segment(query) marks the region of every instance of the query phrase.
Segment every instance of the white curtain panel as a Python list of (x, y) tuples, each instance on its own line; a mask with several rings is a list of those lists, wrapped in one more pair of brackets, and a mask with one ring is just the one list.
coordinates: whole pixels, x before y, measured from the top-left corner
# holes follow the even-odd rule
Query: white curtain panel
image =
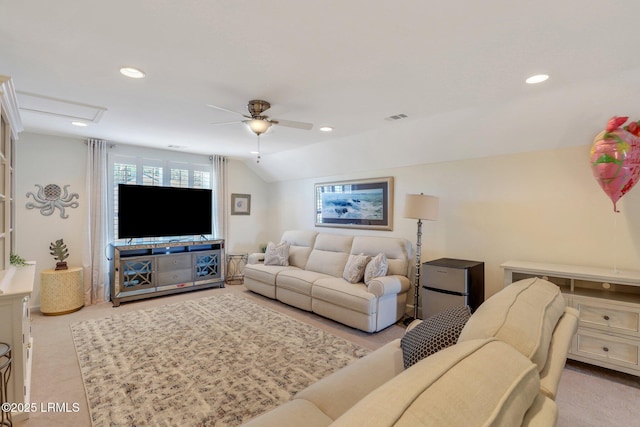
[(88, 147), (86, 191), (88, 202), (87, 216), (85, 220), (85, 228), (83, 248), (83, 277), (85, 306), (109, 300), (109, 282), (108, 275), (109, 267), (105, 252), (108, 239), (108, 164), (107, 160), (108, 144), (105, 140), (89, 139), (87, 143)]
[(229, 197), (228, 192), (228, 159), (223, 156), (215, 155), (213, 158), (213, 175), (214, 179), (213, 188), (213, 231), (214, 237), (218, 238), (227, 239), (228, 227)]

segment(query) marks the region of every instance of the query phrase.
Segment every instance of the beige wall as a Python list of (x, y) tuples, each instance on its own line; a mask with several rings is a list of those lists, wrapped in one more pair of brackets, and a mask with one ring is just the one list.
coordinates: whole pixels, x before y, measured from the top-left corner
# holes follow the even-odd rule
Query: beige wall
[[(62, 237), (69, 251), (69, 257), (66, 261), (70, 267), (80, 267), (82, 263), (82, 226), (86, 211), (85, 183), (86, 163), (86, 147), (82, 140), (23, 133), (17, 142), (16, 173), (16, 252), (27, 260), (36, 261), (36, 277), (32, 301), (32, 305), (39, 306), (40, 296), (40, 271), (55, 268), (55, 261), (49, 250), (50, 243)], [(70, 193), (79, 193), (79, 207), (74, 209), (66, 208), (65, 213), (70, 216), (65, 219), (61, 218), (58, 208), (51, 216), (43, 216), (38, 209), (29, 209), (25, 207), (27, 201), (34, 202), (32, 197), (26, 198), (26, 192), (37, 192), (35, 185), (57, 184), (61, 187), (68, 184)]]
[[(87, 148), (83, 140), (30, 133), (22, 133), (17, 143), (16, 174), (16, 252), (28, 260), (36, 261), (37, 269), (32, 304), (35, 308), (40, 305), (40, 272), (46, 269), (55, 268), (55, 261), (49, 253), (49, 244), (58, 239), (63, 238), (71, 254), (67, 260), (69, 266), (82, 266), (82, 235), (86, 212), (86, 199), (85, 182)], [(266, 229), (268, 186), (241, 162), (231, 161), (229, 167), (229, 187), (231, 192), (252, 194), (252, 209), (251, 216), (231, 216), (229, 223), (229, 237), (226, 243), (228, 251), (243, 251), (252, 252), (257, 250), (259, 237)], [(64, 185), (70, 184), (69, 191), (79, 194), (79, 207), (75, 209), (65, 209), (70, 218), (65, 219), (61, 218), (59, 209), (50, 216), (42, 216), (39, 210), (25, 208), (27, 202), (26, 193), (36, 191), (35, 184), (45, 185), (50, 184)], [(120, 155), (124, 151), (130, 153), (133, 149), (117, 150)]]
[(233, 193), (251, 195), (251, 210), (250, 215), (230, 215), (229, 220), (227, 252), (245, 252), (249, 253), (258, 251), (260, 242), (265, 241), (268, 230), (267, 225), (270, 219), (270, 213), (268, 209), (269, 195), (269, 185), (260, 178), (241, 162), (232, 160), (229, 165), (228, 186), (230, 198)]
[[(568, 148), (479, 159), (428, 164), (266, 184), (243, 162), (230, 161), (229, 193), (251, 194), (251, 216), (230, 216), (227, 251), (257, 251), (260, 244), (279, 239), (283, 231), (289, 229), (314, 229), (313, 206), (313, 184), (326, 181), (391, 176), (395, 177), (394, 226), (392, 232), (325, 228), (317, 229), (324, 232), (366, 234), (404, 237), (415, 243), (417, 222), (402, 217), (405, 193), (422, 193), (440, 196), (440, 219), (436, 222), (425, 222), (423, 229), (423, 261), (443, 257), (463, 258), (486, 262), (487, 296), (495, 293), (502, 285), (501, 263), (510, 259), (589, 265), (612, 268), (640, 270), (640, 236), (632, 231), (640, 228), (640, 189), (634, 189), (619, 202), (620, 213), (614, 215), (611, 203), (593, 179), (588, 162), (589, 145)], [(82, 224), (85, 203), (84, 184), (86, 147), (81, 140), (23, 133), (18, 141), (16, 219), (17, 252), (25, 258), (38, 261), (38, 271), (55, 266), (48, 249), (49, 243), (62, 237), (68, 245), (71, 255), (68, 261), (72, 266), (80, 263)], [(71, 184), (70, 191), (80, 193), (80, 208), (67, 210), (70, 219), (60, 219), (58, 211), (49, 217), (25, 208), (26, 192), (35, 190), (35, 184), (50, 184)], [(36, 281), (34, 305), (39, 305), (39, 276)]]
[(591, 175), (588, 156), (589, 145), (562, 149), (372, 171), (365, 173), (275, 183), (271, 192), (270, 208), (272, 219), (270, 239), (277, 239), (283, 230), (291, 228), (313, 229), (313, 183), (326, 181), (387, 176), (395, 176), (395, 205), (394, 228), (392, 232), (350, 230), (323, 228), (318, 230), (327, 232), (373, 234), (405, 237), (416, 243), (416, 221), (402, 218), (405, 193), (422, 193), (440, 196), (440, 219), (436, 222), (424, 222), (422, 261), (443, 257), (460, 258), (485, 262), (487, 297), (497, 292), (503, 284), (500, 263), (512, 259), (585, 265), (624, 269), (640, 269), (640, 235), (631, 231), (640, 228), (640, 188), (627, 194), (618, 205), (620, 213), (613, 213), (612, 205)]

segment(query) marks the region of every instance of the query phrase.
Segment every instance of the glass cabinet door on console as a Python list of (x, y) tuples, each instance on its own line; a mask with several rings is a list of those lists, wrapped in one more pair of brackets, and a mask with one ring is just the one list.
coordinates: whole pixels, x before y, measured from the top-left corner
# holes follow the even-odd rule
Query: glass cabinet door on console
[(122, 285), (122, 292), (145, 289), (154, 287), (154, 257), (132, 257), (120, 261), (120, 282)]
[(196, 282), (204, 281), (212, 279), (217, 279), (221, 278), (221, 250), (214, 250), (198, 253), (194, 253), (195, 279)]

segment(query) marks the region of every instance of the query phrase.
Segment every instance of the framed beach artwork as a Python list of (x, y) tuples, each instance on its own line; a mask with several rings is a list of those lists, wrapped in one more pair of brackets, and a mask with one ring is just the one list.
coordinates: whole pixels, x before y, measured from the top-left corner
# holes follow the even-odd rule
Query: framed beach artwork
[(392, 230), (393, 222), (393, 177), (322, 183), (315, 184), (315, 226), (325, 227), (359, 228), (363, 229)]
[(247, 194), (231, 194), (231, 215), (250, 215), (251, 205), (251, 195)]

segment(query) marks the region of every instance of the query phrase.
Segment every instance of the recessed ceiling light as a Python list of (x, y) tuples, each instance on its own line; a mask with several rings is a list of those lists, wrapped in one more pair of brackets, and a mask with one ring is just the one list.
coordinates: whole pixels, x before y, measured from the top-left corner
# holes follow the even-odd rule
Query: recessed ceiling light
[(549, 75), (543, 74), (537, 74), (539, 75), (535, 75), (531, 76), (524, 81), (529, 84), (535, 84), (540, 83), (546, 81), (549, 77)]
[(334, 129), (332, 127), (328, 126), (322, 126), (324, 127), (320, 127), (319, 130), (323, 132), (330, 132)]
[(257, 151), (250, 151), (250, 154), (261, 154)]
[(88, 125), (88, 124), (84, 122), (74, 121), (70, 123), (72, 124), (72, 125), (80, 127), (87, 127)]
[(147, 75), (141, 70), (133, 67), (123, 67), (121, 68), (120, 69), (120, 73), (128, 77), (138, 79), (143, 78)]

